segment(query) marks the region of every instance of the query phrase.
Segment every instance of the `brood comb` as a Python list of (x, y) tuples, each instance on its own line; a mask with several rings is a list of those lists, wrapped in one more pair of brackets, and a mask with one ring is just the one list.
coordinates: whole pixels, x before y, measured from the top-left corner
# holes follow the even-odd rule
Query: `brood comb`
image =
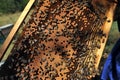
[[(101, 47), (101, 43), (105, 42), (100, 40), (106, 37), (106, 35), (102, 28), (103, 25), (107, 19), (106, 12), (105, 14), (106, 11), (104, 10), (98, 13), (94, 8), (90, 1), (86, 0), (82, 1), (70, 0), (40, 0), (30, 19), (23, 30), (20, 37), (18, 39), (11, 52), (12, 53), (8, 58), (5, 63), (1, 68), (0, 76), (0, 80), (8, 79), (8, 80), (12, 79), (12, 80), (16, 79), (21, 80), (87, 80), (91, 78), (92, 77), (94, 77), (97, 72), (97, 70), (95, 66), (97, 59), (97, 52)], [(102, 13), (102, 18), (101, 16)]]

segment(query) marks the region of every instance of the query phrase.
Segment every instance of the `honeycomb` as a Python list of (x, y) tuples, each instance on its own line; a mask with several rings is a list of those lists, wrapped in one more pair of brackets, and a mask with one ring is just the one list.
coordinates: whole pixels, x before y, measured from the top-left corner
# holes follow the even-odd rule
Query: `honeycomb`
[(39, 2), (29, 20), (26, 24), (20, 36), (16, 42), (14, 47), (11, 52), (11, 54), (8, 58), (5, 63), (0, 69), (0, 80), (89, 80), (90, 78), (95, 76), (98, 71), (97, 71), (95, 67), (96, 59), (96, 54), (97, 50), (101, 48), (101, 38), (106, 36), (105, 35), (101, 27), (104, 23), (106, 19), (106, 17), (104, 14), (101, 18), (98, 12), (95, 11), (92, 5), (90, 0), (68, 0), (39, 0)]

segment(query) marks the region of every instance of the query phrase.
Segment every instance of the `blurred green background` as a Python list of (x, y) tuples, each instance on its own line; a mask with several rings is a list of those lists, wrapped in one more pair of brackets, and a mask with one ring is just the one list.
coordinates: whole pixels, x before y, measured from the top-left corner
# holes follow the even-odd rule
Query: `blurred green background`
[(110, 53), (111, 50), (116, 42), (120, 37), (120, 32), (119, 34), (117, 22), (113, 22), (109, 35), (106, 45), (104, 52), (105, 53)]
[(17, 11), (22, 11), (29, 0), (0, 0), (0, 15), (4, 14), (5, 13), (15, 13)]

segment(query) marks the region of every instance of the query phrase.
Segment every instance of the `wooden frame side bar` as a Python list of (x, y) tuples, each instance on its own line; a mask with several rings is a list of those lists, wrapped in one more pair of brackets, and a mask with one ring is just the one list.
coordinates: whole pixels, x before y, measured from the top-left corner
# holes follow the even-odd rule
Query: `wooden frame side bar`
[(14, 26), (6, 39), (0, 49), (0, 61), (1, 61), (6, 51), (9, 46), (9, 45), (11, 42), (14, 36), (18, 30), (20, 26), (26, 17), (30, 10), (32, 6), (35, 1), (36, 0), (30, 0), (28, 3), (20, 16)]
[(108, 37), (110, 30), (112, 26), (113, 21), (114, 11), (116, 7), (116, 3), (109, 11), (106, 15), (107, 15), (108, 20), (110, 20), (110, 22), (106, 21), (102, 27), (103, 31), (106, 35), (106, 37), (101, 39), (101, 47), (98, 51), (97, 54), (97, 58), (95, 66), (97, 70), (98, 68), (100, 63), (101, 57), (102, 59), (102, 54), (104, 50)]

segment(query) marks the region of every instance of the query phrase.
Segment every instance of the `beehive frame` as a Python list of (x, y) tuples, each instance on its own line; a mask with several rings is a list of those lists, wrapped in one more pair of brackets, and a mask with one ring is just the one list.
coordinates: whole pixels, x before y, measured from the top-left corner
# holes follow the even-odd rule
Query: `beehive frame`
[[(95, 67), (97, 70), (100, 60), (100, 59), (102, 55), (103, 49), (104, 51), (105, 44), (107, 40), (109, 31), (112, 23), (114, 13), (113, 15), (113, 12), (115, 8), (115, 6), (113, 6), (107, 13), (106, 11), (107, 19), (103, 24), (101, 28), (102, 28), (104, 35), (105, 33), (104, 37), (102, 37), (100, 41), (98, 42), (100, 42), (100, 46), (97, 47), (100, 47), (97, 52), (97, 56), (96, 54), (97, 57), (95, 61)], [(4, 43), (0, 51), (1, 51), (0, 54), (1, 52), (1, 58), (3, 55), (2, 54), (4, 54), (13, 37), (20, 25), (24, 19), (24, 17), (25, 17), (27, 13), (30, 9), (31, 5), (35, 2), (33, 0), (29, 0), (31, 1), (27, 4), (30, 6), (27, 6), (28, 10), (25, 15), (24, 11), (23, 14), (24, 15), (21, 15), (16, 24), (13, 28), (11, 32)], [(17, 25), (18, 28), (16, 28)], [(90, 77), (91, 76), (87, 77), (90, 78)]]

